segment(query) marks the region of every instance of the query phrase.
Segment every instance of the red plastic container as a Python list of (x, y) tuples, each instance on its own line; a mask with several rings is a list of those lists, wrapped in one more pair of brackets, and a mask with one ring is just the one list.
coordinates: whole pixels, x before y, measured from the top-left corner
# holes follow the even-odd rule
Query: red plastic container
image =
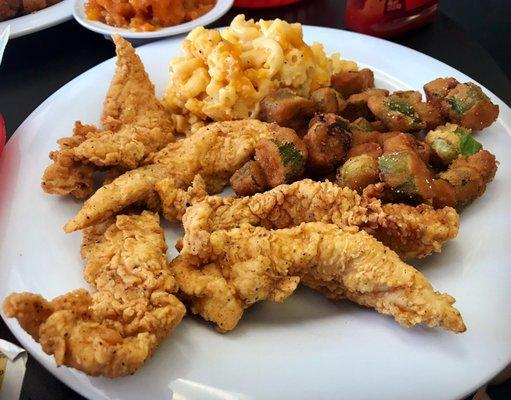
[(301, 0), (235, 0), (234, 5), (235, 7), (246, 8), (267, 8), (276, 7), (280, 6), (287, 5), (299, 2)]
[(394, 36), (408, 30), (414, 29), (425, 25), (431, 22), (437, 13), (438, 7), (438, 0), (348, 0), (345, 15), (345, 26), (351, 30), (375, 36), (384, 37)]

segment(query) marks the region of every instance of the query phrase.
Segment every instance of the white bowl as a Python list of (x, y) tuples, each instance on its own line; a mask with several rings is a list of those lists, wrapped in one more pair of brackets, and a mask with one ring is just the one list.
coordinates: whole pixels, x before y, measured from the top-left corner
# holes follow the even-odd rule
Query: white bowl
[(172, 36), (188, 32), (199, 26), (204, 26), (213, 22), (222, 17), (232, 6), (234, 0), (218, 0), (214, 8), (207, 13), (198, 18), (186, 23), (172, 26), (149, 32), (140, 32), (129, 29), (116, 27), (108, 25), (102, 22), (89, 20), (86, 16), (84, 6), (85, 0), (76, 0), (73, 9), (73, 15), (77, 22), (89, 30), (109, 36), (116, 34), (128, 39), (152, 39)]

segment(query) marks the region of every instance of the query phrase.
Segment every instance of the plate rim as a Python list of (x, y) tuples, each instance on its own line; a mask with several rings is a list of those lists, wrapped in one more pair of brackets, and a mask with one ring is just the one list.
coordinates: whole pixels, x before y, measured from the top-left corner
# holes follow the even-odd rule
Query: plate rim
[[(317, 30), (327, 32), (342, 32), (355, 37), (361, 37), (365, 40), (380, 42), (405, 49), (421, 57), (425, 57), (451, 70), (457, 74), (476, 83), (485, 89), (491, 96), (493, 101), (497, 102), (500, 108), (500, 113), (498, 119), (504, 126), (507, 134), (511, 137), (511, 107), (482, 84), (459, 70), (438, 59), (403, 45), (367, 35), (340, 29), (303, 24), (304, 36), (308, 30)], [(38, 351), (30, 351), (31, 355), (58, 380), (86, 398), (95, 394), (87, 390), (85, 386), (78, 385), (75, 380), (68, 382), (66, 375), (62, 378), (59, 373), (62, 368), (57, 367), (52, 358), (48, 367), (46, 358), (51, 357), (46, 355), (37, 343), (26, 332), (22, 330), (14, 319), (6, 317), (0, 308), (0, 315), (15, 337), (25, 348), (38, 346)], [(12, 138), (20, 136), (22, 128), (33, 120), (54, 98), (58, 96), (70, 86), (83, 79), (87, 75), (105, 64), (114, 62), (116, 55), (88, 69), (62, 86), (49, 96), (33, 110), (14, 132), (7, 142), (4, 151), (4, 157), (12, 142)], [(455, 398), (463, 398), (475, 391), (495, 376), (507, 365), (511, 362), (511, 352), (509, 359), (503, 360), (497, 369), (469, 387)], [(168, 41), (178, 41), (183, 39), (179, 37), (168, 37), (164, 40), (145, 44), (137, 48), (137, 51), (145, 47), (159, 46)], [(69, 368), (75, 374), (87, 376), (83, 373)], [(338, 50), (342, 52), (342, 47)]]
[(72, 15), (77, 22), (85, 28), (94, 32), (109, 36), (117, 34), (127, 39), (159, 39), (179, 35), (188, 32), (197, 27), (208, 25), (224, 16), (233, 6), (235, 0), (218, 0), (213, 8), (205, 14), (189, 22), (163, 28), (155, 31), (145, 32), (138, 32), (125, 28), (114, 27), (99, 21), (91, 21), (86, 18), (84, 8), (84, 4), (86, 0), (74, 0), (72, 11)]

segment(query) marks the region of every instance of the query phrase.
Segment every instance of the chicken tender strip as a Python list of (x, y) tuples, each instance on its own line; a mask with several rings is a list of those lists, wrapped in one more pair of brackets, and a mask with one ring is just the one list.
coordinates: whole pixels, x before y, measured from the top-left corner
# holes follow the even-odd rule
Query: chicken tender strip
[(96, 169), (93, 165), (85, 164), (75, 159), (74, 153), (74, 149), (86, 140), (88, 136), (101, 134), (94, 126), (88, 125), (83, 125), (76, 121), (73, 136), (61, 138), (58, 142), (60, 150), (50, 152), (50, 158), (54, 162), (46, 168), (43, 175), (41, 184), (42, 188), (46, 193), (62, 195), (71, 195), (78, 199), (83, 199), (89, 196), (94, 190), (94, 173)]
[[(194, 202), (202, 197), (196, 193), (192, 196), (169, 184), (157, 186), (162, 201), (164, 215), (170, 219), (183, 215), (183, 224), (188, 237), (206, 232), (237, 227), (244, 223), (274, 229), (286, 228), (298, 225), (303, 222), (319, 222), (332, 223), (342, 228), (364, 229), (395, 251), (403, 258), (424, 257), (434, 252), (439, 252), (444, 243), (458, 235), (459, 217), (455, 210), (449, 207), (437, 210), (427, 205), (421, 205), (417, 207), (401, 204), (382, 204), (380, 200), (374, 197), (379, 186), (361, 196), (351, 189), (338, 186), (330, 182), (317, 182), (306, 179), (289, 185), (281, 185), (269, 191), (249, 197), (238, 198), (213, 196), (204, 197), (204, 201)], [(185, 206), (195, 202), (190, 208)]]
[(118, 215), (113, 223), (90, 228), (84, 232), (84, 243), (81, 251), (87, 262), (85, 277), (93, 289), (92, 294), (81, 288), (48, 302), (40, 295), (29, 293), (13, 293), (6, 299), (3, 306), (6, 316), (17, 318), (21, 326), (40, 344), (45, 352), (55, 357), (57, 365), (65, 365), (82, 371), (92, 376), (103, 375), (111, 378), (135, 373), (152, 354), (155, 349), (181, 320), (185, 313), (185, 307), (173, 294), (177, 289), (176, 282), (169, 269), (166, 260), (166, 246), (158, 215), (145, 211), (140, 215)]
[(141, 60), (130, 43), (118, 35), (113, 35), (113, 41), (116, 47), (116, 70), (106, 97), (101, 121), (105, 129), (117, 131), (124, 125), (131, 124), (143, 118), (150, 123), (147, 127), (155, 126), (162, 122), (162, 127), (172, 131), (173, 125), (161, 104), (155, 96), (155, 89), (149, 78)]
[(101, 120), (105, 130), (101, 136), (89, 138), (74, 149), (74, 156), (81, 160), (86, 160), (99, 166), (118, 166), (128, 169), (136, 168), (146, 156), (162, 148), (174, 139), (174, 126), (172, 120), (156, 97), (154, 86), (150, 81), (141, 60), (129, 42), (117, 35), (113, 39), (117, 52), (116, 70), (104, 103), (104, 108)]
[[(210, 234), (195, 238), (195, 242), (186, 241), (181, 253), (190, 263), (198, 266), (214, 264), (220, 270), (222, 275), (237, 292), (246, 291), (258, 293), (258, 285), (253, 286), (254, 276), (280, 280), (284, 277), (296, 276), (312, 278), (358, 304), (373, 308), (380, 313), (393, 316), (402, 326), (409, 327), (420, 323), (432, 327), (441, 327), (454, 332), (462, 332), (466, 329), (459, 312), (452, 306), (455, 301), (453, 297), (436, 292), (423, 274), (401, 261), (398, 255), (365, 232), (354, 232), (341, 229), (337, 225), (314, 222), (304, 223), (297, 227), (271, 231), (264, 228), (244, 224), (239, 228), (215, 231)], [(204, 292), (184, 292), (193, 299), (197, 297), (204, 303)], [(186, 285), (181, 285), (182, 279), (178, 276), (177, 280), (181, 290), (186, 290)], [(184, 279), (194, 279), (192, 274)], [(216, 300), (214, 291), (211, 301)]]
[(204, 181), (200, 175), (196, 175), (192, 183), (192, 185), (185, 190), (178, 188), (173, 178), (167, 178), (160, 181), (154, 186), (162, 202), (161, 206), (165, 218), (170, 222), (177, 220), (181, 221), (188, 206), (205, 199), (208, 195)]
[(191, 311), (208, 321), (215, 323), (219, 332), (226, 332), (235, 328), (242, 316), (245, 309), (258, 301), (267, 300), (282, 302), (294, 292), (300, 280), (298, 276), (279, 276), (269, 269), (263, 269), (260, 264), (250, 261), (233, 265), (231, 269), (222, 268), (218, 264), (212, 263), (199, 267), (190, 263), (187, 257), (178, 256), (171, 262), (170, 267), (178, 283), (180, 290), (181, 297), (185, 302), (189, 302)]
[(150, 165), (127, 172), (106, 185), (97, 190), (84, 204), (82, 208), (77, 215), (65, 225), (64, 230), (69, 233), (70, 232), (92, 226), (106, 219), (119, 212), (129, 205), (146, 200), (151, 198), (154, 191), (154, 185), (160, 180), (167, 176), (168, 170), (160, 165)]
[(155, 183), (166, 178), (172, 178), (177, 188), (185, 189), (190, 185), (197, 174), (201, 175), (208, 192), (213, 193), (220, 191), (228, 182), (231, 175), (253, 156), (255, 143), (262, 138), (271, 137), (278, 126), (254, 120), (240, 120), (214, 123), (200, 129), (192, 136), (170, 144), (150, 158), (152, 163), (140, 168), (127, 172), (101, 188), (89, 198), (76, 216), (65, 225), (64, 230), (70, 232), (93, 225), (107, 218), (131, 204), (154, 196)]

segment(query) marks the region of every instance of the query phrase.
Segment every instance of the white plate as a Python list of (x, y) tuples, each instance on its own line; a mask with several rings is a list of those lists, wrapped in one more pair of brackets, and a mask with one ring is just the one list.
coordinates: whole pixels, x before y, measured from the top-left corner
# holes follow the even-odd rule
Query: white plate
[[(464, 211), (459, 236), (447, 245), (442, 253), (417, 264), (437, 289), (454, 295), (469, 331), (461, 335), (425, 328), (403, 329), (392, 319), (347, 302), (331, 302), (311, 290), (301, 289), (283, 304), (264, 302), (249, 309), (236, 329), (224, 336), (199, 319), (188, 317), (161, 346), (143, 368), (134, 375), (120, 379), (92, 378), (67, 367), (56, 368), (54, 361), (10, 318), (6, 322), (19, 340), (40, 362), (61, 380), (86, 397), (98, 399), (170, 399), (174, 390), (174, 399), (373, 399), (455, 399), (474, 391), (511, 361), (511, 269), (509, 263), (511, 176), (511, 111), (504, 103), (488, 92), (501, 109), (499, 120), (477, 138), (502, 161), (495, 181), (490, 184), (484, 196)], [(49, 299), (86, 284), (82, 277), (83, 264), (79, 256), (81, 233), (65, 235), (61, 227), (80, 207), (80, 203), (42, 193), (40, 177), (49, 160), (46, 154), (56, 147), (55, 140), (70, 132), (76, 118), (88, 123), (98, 122), (104, 97), (114, 70), (114, 60), (109, 60), (88, 71), (59, 90), (34, 111), (9, 140), (0, 164), (0, 300), (13, 291), (39, 292)], [(324, 42), (328, 52), (341, 51), (344, 56), (374, 69), (377, 85), (393, 89), (420, 88), (422, 84), (438, 76), (453, 76), (462, 81), (470, 80), (467, 76), (432, 58), (389, 42), (349, 32), (304, 26), (306, 40)], [(174, 39), (151, 44), (137, 49), (161, 95), (168, 79), (168, 60), (179, 53), (180, 40)], [(179, 231), (166, 226), (166, 233), (171, 255)]]
[(82, 26), (95, 32), (110, 36), (116, 34), (118, 34), (125, 38), (134, 39), (152, 39), (173, 36), (191, 31), (195, 27), (208, 25), (222, 17), (232, 7), (234, 0), (218, 0), (214, 7), (207, 13), (196, 19), (186, 23), (164, 28), (150, 32), (139, 32), (128, 29), (115, 27), (106, 24), (102, 22), (88, 20), (85, 14), (84, 5), (87, 0), (75, 0), (73, 11), (73, 16)]
[(70, 19), (72, 15), (72, 0), (64, 0), (59, 3), (36, 12), (26, 15), (8, 20), (0, 22), (0, 32), (8, 25), (10, 25), (10, 37), (11, 39), (39, 31), (56, 25)]

